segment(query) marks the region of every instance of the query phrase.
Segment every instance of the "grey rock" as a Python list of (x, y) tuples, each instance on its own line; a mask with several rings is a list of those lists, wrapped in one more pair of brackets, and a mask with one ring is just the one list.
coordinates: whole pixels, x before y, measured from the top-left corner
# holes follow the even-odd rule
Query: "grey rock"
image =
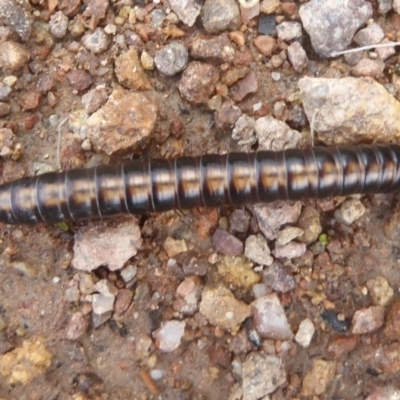
[(260, 265), (272, 265), (273, 259), (270, 254), (270, 250), (267, 243), (266, 239), (261, 235), (251, 235), (246, 239), (245, 246), (245, 253), (246, 257)]
[(377, 54), (379, 59), (381, 60), (385, 60), (390, 57), (396, 53), (395, 46), (395, 42), (388, 40), (390, 39), (384, 38), (381, 43), (384, 44), (393, 44), (392, 46), (377, 48), (375, 50), (376, 54)]
[(305, 51), (299, 42), (292, 42), (294, 43), (290, 44), (287, 50), (288, 58), (295, 71), (300, 73), (301, 72), (307, 67), (308, 63), (308, 59), (307, 55)]
[(303, 26), (310, 36), (314, 50), (324, 57), (329, 57), (334, 53), (346, 49), (351, 42), (356, 31), (372, 17), (372, 4), (363, 0), (313, 0), (300, 6), (299, 13)]
[(279, 39), (286, 41), (290, 41), (294, 39), (299, 38), (302, 36), (302, 26), (300, 22), (294, 22), (284, 21), (276, 27), (277, 34)]
[[(390, 11), (391, 11), (392, 7), (392, 2), (393, 0), (378, 0), (378, 7), (379, 13), (384, 15)], [(396, 11), (394, 7), (394, 5), (393, 4), (393, 9)], [(394, 0), (395, 1), (397, 0)]]
[(248, 231), (250, 223), (250, 215), (245, 210), (241, 209), (236, 209), (229, 217), (229, 231), (232, 233), (245, 233)]
[(231, 234), (227, 231), (222, 229), (217, 229), (214, 233), (212, 240), (213, 246), (216, 251), (228, 255), (233, 256), (237, 256), (243, 253), (243, 243), (237, 238)]
[(277, 258), (285, 258), (290, 259), (300, 257), (304, 255), (307, 249), (305, 243), (304, 243), (291, 242), (283, 246), (276, 246), (272, 253)]
[(239, 145), (249, 145), (253, 144), (256, 140), (254, 132), (255, 123), (255, 119), (245, 114), (244, 114), (238, 118), (232, 131), (232, 139), (237, 140)]
[(240, 11), (237, 3), (233, 0), (206, 0), (202, 9), (202, 22), (205, 30), (209, 33), (217, 33), (229, 29), (238, 29), (240, 26)]
[(268, 355), (261, 353), (251, 353), (247, 355), (242, 367), (242, 378), (243, 400), (256, 400), (269, 398), (267, 395), (275, 391), (278, 387), (286, 382), (286, 374), (284, 366), (281, 359), (275, 356)]
[(276, 239), (280, 228), (283, 225), (296, 223), (301, 213), (301, 202), (297, 202), (293, 204), (283, 203), (276, 203), (269, 205), (255, 205), (252, 209), (253, 213), (257, 219), (261, 231), (268, 240), (272, 240)]
[(2, 0), (0, 3), (0, 17), (5, 25), (12, 27), (19, 36), (23, 41), (27, 41), (31, 35), (32, 27), (32, 19), (28, 12), (19, 6), (17, 1), (11, 0)]
[(379, 43), (384, 39), (385, 34), (382, 28), (376, 23), (370, 23), (367, 27), (362, 29), (355, 34), (354, 40), (358, 45), (362, 46), (366, 46)]
[(50, 33), (55, 37), (59, 39), (64, 37), (67, 31), (68, 27), (68, 21), (69, 23), (68, 17), (64, 15), (61, 11), (59, 11), (52, 15), (50, 19), (49, 24)]
[(93, 300), (92, 304), (93, 308), (93, 312), (98, 315), (106, 314), (112, 311), (113, 309), (114, 302), (115, 298), (114, 296), (107, 296), (100, 294), (93, 294)]
[(353, 67), (351, 71), (353, 76), (358, 77), (377, 77), (382, 75), (385, 67), (385, 63), (379, 59), (376, 60), (365, 58), (358, 62), (356, 66)]
[(82, 38), (82, 42), (85, 47), (89, 50), (95, 54), (99, 54), (103, 52), (108, 49), (109, 43), (109, 39), (107, 35), (102, 28), (96, 28), (94, 32), (90, 33), (86, 33)]
[(255, 126), (255, 130), (260, 150), (272, 150), (276, 151), (288, 148), (295, 148), (299, 146), (302, 141), (302, 134), (299, 132), (290, 128), (285, 122), (278, 120), (270, 116), (266, 116), (257, 119)]
[(200, 13), (201, 9), (201, 2), (194, 0), (168, 0), (172, 10), (178, 15), (178, 17), (182, 22), (190, 27), (193, 26), (196, 20)]
[(318, 110), (317, 118), (315, 118), (314, 128), (318, 135), (319, 139), (328, 144), (371, 142), (394, 140), (400, 138), (400, 103), (381, 85), (371, 79), (360, 79), (349, 77), (339, 79), (317, 78), (310, 78), (306, 77), (299, 80), (300, 95), (308, 120), (312, 120), (314, 113)]
[(188, 51), (185, 45), (178, 42), (174, 42), (169, 44), (155, 54), (154, 62), (157, 69), (162, 73), (167, 76), (172, 76), (182, 71), (187, 67), (188, 59)]
[(281, 263), (276, 261), (270, 266), (263, 271), (263, 280), (265, 284), (276, 292), (282, 293), (286, 293), (296, 288), (297, 286), (293, 276)]

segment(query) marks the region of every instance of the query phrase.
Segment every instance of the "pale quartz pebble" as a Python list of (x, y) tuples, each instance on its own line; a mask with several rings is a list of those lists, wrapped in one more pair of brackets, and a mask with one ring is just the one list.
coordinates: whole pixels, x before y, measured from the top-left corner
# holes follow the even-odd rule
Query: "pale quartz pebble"
[(117, 295), (118, 291), (118, 289), (110, 282), (106, 279), (100, 279), (95, 285), (97, 291), (101, 294), (105, 296), (109, 296), (113, 297)]
[(162, 324), (162, 327), (157, 330), (153, 333), (153, 337), (159, 341), (159, 349), (164, 352), (171, 352), (178, 348), (181, 342), (184, 333), (185, 327), (185, 321), (180, 321), (172, 320)]
[(93, 296), (93, 300), (92, 304), (93, 310), (94, 313), (100, 315), (105, 314), (113, 310), (113, 308), (115, 297), (113, 296), (106, 296), (102, 294), (94, 294)]
[(315, 332), (315, 328), (311, 320), (307, 318), (308, 319), (305, 319), (300, 323), (299, 328), (295, 336), (295, 341), (303, 347), (306, 348), (310, 345), (312, 339)]
[(283, 246), (287, 244), (294, 239), (295, 239), (301, 236), (305, 232), (301, 229), (296, 227), (287, 227), (278, 233), (278, 235), (276, 243), (278, 246)]

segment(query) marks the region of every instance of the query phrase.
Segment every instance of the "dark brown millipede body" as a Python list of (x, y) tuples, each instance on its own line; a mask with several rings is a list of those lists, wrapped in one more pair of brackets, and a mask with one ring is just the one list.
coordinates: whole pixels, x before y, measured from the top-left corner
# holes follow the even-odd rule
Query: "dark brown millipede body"
[(11, 224), (22, 223), (53, 222), (111, 217), (121, 214), (141, 214), (175, 209), (269, 202), (276, 200), (296, 200), (304, 198), (314, 199), (347, 194), (389, 192), (400, 189), (400, 145), (360, 145), (353, 146), (317, 147), (305, 149), (290, 149), (282, 151), (260, 151), (253, 153), (231, 153), (224, 155), (206, 155), (198, 157), (181, 157), (173, 159), (155, 159), (144, 161), (133, 161), (120, 165), (104, 165), (89, 169), (75, 169), (61, 173), (48, 173), (34, 177), (23, 178), (0, 186), (0, 221)]

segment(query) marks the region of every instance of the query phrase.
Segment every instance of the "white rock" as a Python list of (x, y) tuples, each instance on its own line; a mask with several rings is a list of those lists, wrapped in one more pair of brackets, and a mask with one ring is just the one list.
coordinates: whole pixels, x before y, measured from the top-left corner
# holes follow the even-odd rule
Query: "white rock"
[(97, 268), (102, 265), (107, 265), (109, 270), (114, 271), (122, 268), (127, 260), (128, 260), (136, 254), (142, 243), (140, 228), (134, 219), (129, 219), (119, 223), (114, 226), (110, 224), (102, 227), (98, 224), (81, 228), (79, 232), (75, 234), (75, 240), (73, 249), (74, 253), (74, 257), (72, 261), (72, 265), (75, 269), (90, 271)]
[(258, 264), (262, 265), (266, 265), (268, 266), (272, 264), (273, 260), (270, 254), (270, 250), (268, 246), (267, 241), (260, 235), (251, 235), (246, 239), (245, 246), (245, 253), (246, 257)]
[(310, 345), (312, 339), (315, 332), (315, 329), (313, 324), (311, 320), (309, 319), (304, 319), (300, 324), (299, 328), (295, 336), (295, 341), (303, 347), (306, 348)]
[(110, 282), (106, 279), (100, 279), (95, 285), (97, 291), (101, 294), (105, 296), (111, 297), (115, 297), (118, 293), (118, 289)]
[(364, 206), (359, 199), (353, 199), (347, 201), (342, 204), (340, 210), (336, 210), (334, 214), (336, 219), (345, 224), (350, 225), (355, 221), (361, 217), (366, 211)]
[(137, 272), (137, 266), (133, 265), (128, 265), (127, 267), (121, 270), (121, 276), (125, 282), (129, 282), (131, 280), (136, 276)]
[(163, 324), (162, 327), (157, 330), (153, 333), (153, 337), (159, 340), (159, 349), (164, 352), (171, 352), (178, 348), (181, 342), (184, 333), (185, 327), (185, 321), (180, 321), (172, 320)]
[(262, 338), (268, 338), (276, 340), (287, 340), (292, 338), (293, 334), (288, 322), (283, 308), (277, 295), (275, 294), (271, 294), (260, 298), (251, 303), (251, 307), (256, 329)]
[(106, 296), (102, 294), (94, 294), (93, 296), (93, 300), (92, 304), (93, 310), (94, 313), (100, 315), (105, 314), (113, 310), (113, 308), (115, 297), (113, 296)]
[(256, 400), (263, 399), (269, 394), (273, 392), (281, 385), (286, 382), (286, 374), (284, 366), (281, 359), (277, 357), (260, 353), (250, 353), (244, 362), (242, 368), (242, 378), (243, 400)]

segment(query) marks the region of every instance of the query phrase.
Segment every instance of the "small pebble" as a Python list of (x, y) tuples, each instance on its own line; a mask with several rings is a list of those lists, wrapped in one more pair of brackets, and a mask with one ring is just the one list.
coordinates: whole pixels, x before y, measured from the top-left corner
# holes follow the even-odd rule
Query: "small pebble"
[[(287, 381), (287, 377), (284, 365), (281, 359), (278, 357), (266, 354), (262, 352), (250, 352), (243, 363), (242, 368), (242, 380), (243, 400), (257, 400), (262, 399), (267, 400), (271, 397), (267, 396)], [(242, 396), (237, 397), (230, 397), (230, 399), (238, 399)]]
[(302, 347), (307, 348), (310, 344), (315, 332), (315, 328), (311, 320), (309, 319), (304, 319), (300, 324), (299, 328), (295, 336), (295, 338), (296, 342), (300, 344)]
[(106, 314), (113, 310), (114, 303), (115, 297), (113, 296), (107, 296), (100, 294), (93, 294), (93, 300), (92, 304), (93, 308), (93, 312), (98, 315)]
[(272, 37), (268, 35), (258, 35), (254, 40), (254, 45), (260, 53), (267, 57), (271, 56), (276, 50), (277, 48), (276, 40)]
[(68, 323), (66, 330), (66, 338), (69, 340), (73, 341), (79, 339), (87, 330), (89, 325), (87, 321), (84, 317), (81, 312), (77, 312), (72, 315), (72, 316), (69, 322)]
[(201, 3), (195, 0), (189, 0), (185, 1), (179, 0), (169, 0), (169, 4), (171, 8), (177, 15), (182, 22), (190, 27), (194, 25), (198, 16), (199, 16), (201, 9)]
[(390, 303), (392, 299), (394, 294), (394, 290), (392, 288), (389, 284), (385, 277), (381, 276), (377, 276), (376, 278), (368, 280), (366, 284), (373, 301), (375, 305), (386, 306)]
[(245, 246), (245, 253), (246, 257), (260, 265), (265, 265), (269, 266), (273, 263), (273, 259), (270, 254), (270, 250), (267, 243), (266, 239), (261, 235), (251, 235), (246, 239)]
[(155, 65), (158, 70), (163, 74), (167, 76), (172, 76), (186, 69), (188, 62), (188, 51), (186, 47), (182, 43), (178, 42), (174, 42), (169, 44), (162, 49), (156, 52), (154, 60)]
[(382, 326), (384, 322), (384, 315), (385, 309), (381, 306), (370, 306), (372, 307), (362, 309), (355, 312), (353, 316), (352, 323), (352, 334), (362, 334), (374, 332)]
[(131, 281), (136, 275), (137, 273), (137, 266), (133, 265), (128, 265), (127, 267), (121, 270), (121, 276), (124, 281), (127, 282)]
[(215, 34), (229, 29), (234, 30), (239, 28), (241, 23), (240, 16), (240, 11), (237, 3), (233, 0), (206, 0), (202, 7), (202, 15), (201, 17), (204, 28), (209, 34)]
[(7, 41), (0, 44), (0, 67), (6, 69), (12, 70), (13, 71), (18, 69), (22, 67), (27, 64), (30, 58), (30, 52), (23, 46), (17, 43), (11, 41)]
[(178, 254), (183, 253), (187, 251), (187, 246), (185, 240), (180, 240), (178, 239), (176, 240), (171, 237), (167, 237), (163, 244), (163, 247), (167, 254), (170, 258), (174, 257)]
[(307, 55), (305, 51), (299, 42), (294, 42), (289, 45), (289, 46), (287, 50), (288, 58), (291, 64), (296, 72), (300, 73), (307, 67), (308, 63), (308, 59)]
[(319, 396), (326, 393), (328, 389), (336, 374), (337, 367), (337, 363), (334, 361), (326, 361), (322, 359), (314, 358), (312, 362), (312, 367), (306, 374), (303, 380), (302, 387), (302, 392), (301, 392), (303, 396)]
[(348, 200), (342, 204), (340, 210), (335, 210), (335, 217), (338, 221), (343, 223), (347, 225), (350, 225), (365, 214), (366, 210), (364, 206), (359, 199), (353, 199), (352, 200)]
[(235, 256), (239, 255), (243, 253), (243, 243), (239, 239), (232, 235), (228, 231), (221, 229), (217, 229), (214, 233), (212, 239), (213, 247), (216, 251), (226, 255)]
[(288, 322), (283, 308), (277, 295), (275, 294), (271, 294), (263, 297), (259, 298), (251, 303), (251, 307), (254, 320), (255, 327), (258, 333), (264, 338), (268, 338), (276, 340), (288, 340), (292, 338), (293, 334)]
[(53, 36), (59, 39), (63, 38), (67, 32), (68, 26), (68, 21), (69, 23), (68, 17), (64, 15), (61, 11), (57, 11), (59, 12), (54, 13), (50, 18), (49, 24), (50, 32)]
[(272, 265), (264, 269), (262, 273), (265, 284), (276, 292), (281, 293), (286, 293), (296, 288), (297, 284), (293, 276), (288, 269), (283, 266), (279, 261), (274, 261)]
[(107, 35), (102, 28), (96, 28), (94, 32), (90, 33), (86, 33), (82, 38), (82, 42), (85, 47), (89, 50), (95, 54), (99, 54), (103, 52), (108, 49), (109, 45), (109, 40)]
[(303, 35), (302, 30), (302, 26), (300, 22), (294, 22), (284, 21), (276, 27), (278, 38), (285, 41), (290, 41), (294, 39), (299, 38)]
[(162, 324), (162, 327), (157, 330), (153, 333), (153, 337), (159, 341), (159, 349), (164, 352), (171, 352), (177, 349), (179, 346), (184, 333), (185, 327), (185, 321), (178, 321), (172, 320)]

